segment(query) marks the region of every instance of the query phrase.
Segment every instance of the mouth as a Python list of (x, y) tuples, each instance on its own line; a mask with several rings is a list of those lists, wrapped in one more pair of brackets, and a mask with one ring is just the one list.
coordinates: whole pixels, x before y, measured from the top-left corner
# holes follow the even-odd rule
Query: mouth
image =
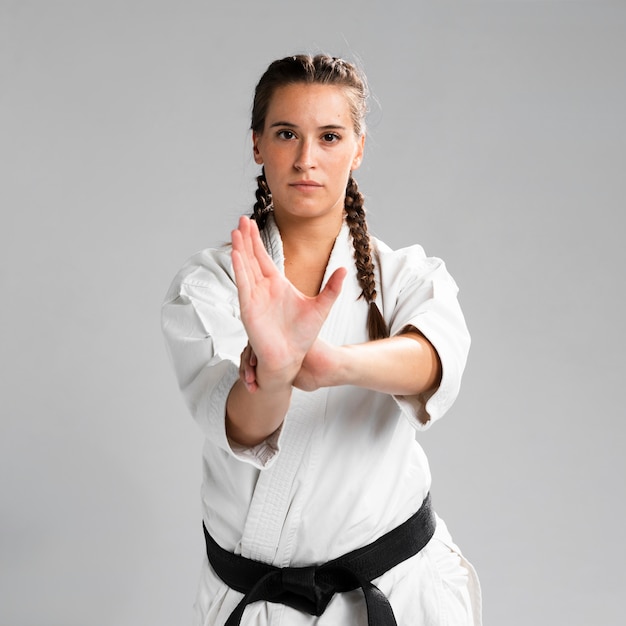
[(312, 180), (301, 180), (290, 183), (290, 186), (300, 188), (318, 188), (323, 186), (319, 183)]
[(289, 183), (289, 186), (295, 189), (299, 189), (301, 191), (313, 191), (322, 187), (319, 183), (313, 180), (297, 180), (292, 183)]

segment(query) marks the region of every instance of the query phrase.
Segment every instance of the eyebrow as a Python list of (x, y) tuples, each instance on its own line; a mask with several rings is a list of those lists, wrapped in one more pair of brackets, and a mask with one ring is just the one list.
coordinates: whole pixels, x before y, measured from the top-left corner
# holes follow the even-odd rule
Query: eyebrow
[[(296, 129), (300, 128), (296, 125), (288, 121), (278, 121), (270, 125), (270, 128), (281, 126), (286, 126)], [(320, 130), (347, 130), (344, 126), (337, 124), (330, 124), (319, 127)]]

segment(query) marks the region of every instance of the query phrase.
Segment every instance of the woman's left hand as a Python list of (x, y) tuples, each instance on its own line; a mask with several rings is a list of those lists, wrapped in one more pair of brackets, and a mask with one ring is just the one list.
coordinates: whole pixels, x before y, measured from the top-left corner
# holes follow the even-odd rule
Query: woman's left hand
[[(304, 391), (314, 391), (322, 387), (333, 385), (331, 373), (336, 371), (337, 365), (336, 355), (338, 348), (327, 343), (322, 340), (317, 339), (305, 357), (299, 372), (293, 382), (293, 386)], [(257, 358), (249, 342), (242, 352), (239, 369), (239, 377), (250, 393), (254, 393), (258, 388), (256, 377)]]
[(336, 382), (340, 366), (340, 361), (339, 359), (341, 347), (334, 346), (318, 338), (313, 344), (305, 356), (300, 369), (293, 383), (293, 386), (305, 391), (314, 391), (322, 387), (333, 386)]

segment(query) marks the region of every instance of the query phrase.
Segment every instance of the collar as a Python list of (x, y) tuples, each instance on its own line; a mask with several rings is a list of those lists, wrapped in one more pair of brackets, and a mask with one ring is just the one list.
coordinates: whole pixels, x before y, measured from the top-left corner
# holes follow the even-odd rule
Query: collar
[[(355, 273), (352, 269), (354, 266), (354, 261), (352, 241), (348, 225), (344, 221), (333, 246), (325, 272), (322, 283), (322, 287), (335, 270), (341, 267), (345, 267), (349, 270), (345, 283), (349, 282), (349, 277)], [(261, 233), (261, 238), (268, 253), (280, 271), (284, 274), (284, 253), (282, 239), (278, 228), (275, 222), (273, 214), (269, 213), (265, 226)], [(347, 288), (347, 283), (343, 286)]]

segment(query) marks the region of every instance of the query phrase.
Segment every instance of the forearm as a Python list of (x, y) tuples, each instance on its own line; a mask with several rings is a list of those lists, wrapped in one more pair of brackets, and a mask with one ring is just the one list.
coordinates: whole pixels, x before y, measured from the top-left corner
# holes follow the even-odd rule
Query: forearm
[(441, 376), (441, 364), (435, 349), (424, 336), (415, 331), (385, 339), (352, 345), (336, 347), (336, 367), (332, 368), (326, 381), (327, 386), (344, 385), (354, 385), (396, 395), (415, 395), (434, 389), (439, 383)]
[(270, 391), (258, 388), (253, 392), (249, 390), (240, 378), (233, 386), (228, 397), (226, 405), (226, 430), (228, 438), (241, 445), (250, 447), (259, 444), (279, 428), (283, 421), (290, 404), (292, 388), (290, 384), (283, 388)]

